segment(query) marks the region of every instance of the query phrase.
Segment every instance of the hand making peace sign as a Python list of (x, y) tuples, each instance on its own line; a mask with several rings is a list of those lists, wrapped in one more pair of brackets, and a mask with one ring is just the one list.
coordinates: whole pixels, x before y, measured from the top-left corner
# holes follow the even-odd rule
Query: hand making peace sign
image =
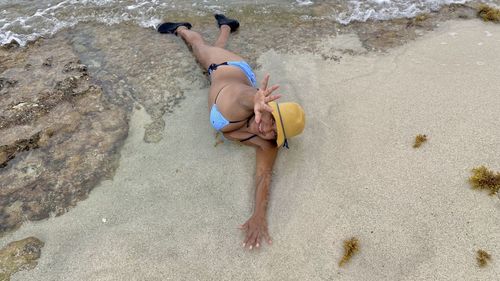
[(277, 85), (273, 85), (271, 88), (267, 89), (269, 78), (269, 74), (267, 74), (261, 83), (261, 87), (255, 95), (254, 100), (254, 106), (255, 120), (258, 125), (261, 121), (261, 117), (262, 113), (267, 112), (272, 113), (273, 109), (267, 104), (270, 102), (278, 99), (282, 96), (278, 94), (274, 95), (271, 95), (273, 91), (274, 91), (280, 87)]

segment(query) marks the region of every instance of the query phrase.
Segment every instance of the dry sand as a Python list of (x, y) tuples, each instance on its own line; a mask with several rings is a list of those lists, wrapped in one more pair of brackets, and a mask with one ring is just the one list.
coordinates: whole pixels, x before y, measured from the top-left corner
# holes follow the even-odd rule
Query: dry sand
[[(307, 114), (307, 126), (303, 135), (290, 142), (290, 150), (281, 151), (276, 167), (268, 216), (274, 245), (250, 252), (241, 248), (242, 236), (237, 227), (249, 217), (252, 207), (254, 157), (252, 149), (228, 143), (215, 147), (214, 131), (209, 127), (205, 89), (186, 94), (187, 98), (175, 113), (166, 117), (167, 126), (162, 141), (157, 144), (144, 144), (142, 137), (149, 118), (142, 109), (136, 111), (131, 123), (130, 135), (122, 151), (120, 166), (113, 181), (106, 181), (92, 191), (89, 198), (65, 215), (44, 221), (24, 224), (18, 231), (1, 238), (0, 245), (34, 235), (45, 242), (37, 269), (14, 274), (13, 280), (406, 280), (500, 280), (500, 199), (471, 190), (467, 182), (471, 168), (483, 164), (500, 171), (500, 26), (470, 20), (444, 23), (438, 30), (387, 54), (343, 55), (341, 62), (327, 61), (311, 54), (278, 54), (271, 50), (260, 57), (259, 78), (269, 71), (273, 82), (282, 85), (283, 99), (301, 102)], [(342, 240), (357, 236), (362, 248), (345, 267), (339, 268), (338, 263), (342, 255)], [(492, 255), (491, 265), (481, 269), (476, 264), (475, 251), (482, 248)], [(430, 140), (417, 149), (411, 148), (416, 134), (426, 134)], [(351, 35), (346, 42), (331, 42), (338, 46), (360, 48)]]

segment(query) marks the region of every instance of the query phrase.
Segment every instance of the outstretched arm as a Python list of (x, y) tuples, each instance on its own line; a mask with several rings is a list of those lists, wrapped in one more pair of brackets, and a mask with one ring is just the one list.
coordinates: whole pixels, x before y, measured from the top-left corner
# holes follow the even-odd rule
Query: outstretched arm
[(267, 222), (267, 206), (269, 195), (272, 173), (272, 169), (278, 152), (278, 148), (272, 145), (264, 145), (256, 147), (256, 176), (255, 180), (256, 184), (255, 197), (255, 205), (253, 213), (249, 220), (241, 226), (241, 229), (245, 231), (245, 238), (243, 246), (251, 249), (254, 247), (259, 247), (262, 239), (266, 240), (270, 245), (272, 241), (268, 233)]

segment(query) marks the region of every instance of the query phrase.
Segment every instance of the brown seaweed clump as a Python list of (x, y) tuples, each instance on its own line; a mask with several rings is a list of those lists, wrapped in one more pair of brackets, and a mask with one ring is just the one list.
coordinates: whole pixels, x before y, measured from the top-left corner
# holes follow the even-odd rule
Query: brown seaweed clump
[(489, 190), (490, 195), (494, 195), (499, 192), (500, 186), (500, 172), (495, 173), (489, 170), (485, 166), (481, 166), (473, 169), (472, 170), (473, 175), (469, 179), (470, 184), (471, 184), (473, 189), (485, 190)]
[(478, 16), (484, 20), (485, 21), (500, 22), (500, 9), (497, 9), (484, 4), (483, 4), (479, 6), (478, 11)]
[(345, 240), (343, 245), (344, 249), (344, 254), (342, 258), (339, 263), (339, 266), (343, 266), (346, 263), (351, 259), (353, 255), (359, 251), (359, 242), (357, 238), (353, 237), (351, 239), (347, 240)]
[(413, 148), (419, 148), (423, 143), (427, 141), (427, 136), (425, 135), (420, 134), (415, 137), (415, 142), (413, 146)]
[(217, 132), (215, 136), (216, 143), (215, 141), (214, 147), (216, 147), (220, 144), (224, 143), (224, 138), (222, 134), (223, 133)]
[(420, 14), (419, 14), (415, 17), (415, 21), (420, 22), (422, 22), (431, 17), (427, 14), (423, 13)]
[(37, 260), (41, 254), (41, 249), (45, 243), (34, 237), (29, 237), (22, 240), (11, 242), (7, 246), (0, 250), (0, 281), (9, 281), (12, 274), (22, 270), (26, 270), (33, 269), (37, 264)]
[(476, 259), (479, 266), (480, 267), (485, 267), (491, 259), (491, 255), (486, 252), (487, 251), (482, 250), (478, 250), (477, 253)]

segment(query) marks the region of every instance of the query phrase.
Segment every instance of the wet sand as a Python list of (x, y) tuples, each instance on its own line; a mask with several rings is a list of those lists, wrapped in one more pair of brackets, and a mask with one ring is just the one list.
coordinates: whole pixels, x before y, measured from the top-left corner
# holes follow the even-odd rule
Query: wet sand
[[(268, 217), (274, 244), (252, 252), (241, 249), (242, 236), (236, 227), (250, 217), (253, 201), (254, 150), (229, 143), (215, 146), (215, 133), (209, 125), (206, 104), (206, 88), (184, 91), (185, 99), (173, 113), (164, 117), (165, 127), (161, 140), (154, 144), (143, 142), (144, 127), (152, 121), (144, 109), (135, 109), (130, 122), (129, 136), (121, 151), (120, 165), (114, 177), (94, 189), (87, 199), (63, 216), (42, 221), (25, 223), (20, 229), (1, 238), (0, 246), (33, 235), (46, 242), (38, 265), (34, 270), (16, 273), (11, 280), (493, 280), (500, 278), (498, 261), (500, 244), (500, 199), (472, 190), (466, 182), (472, 168), (483, 164), (500, 171), (499, 116), (500, 25), (486, 24), (476, 20), (445, 22), (440, 28), (410, 43), (383, 54), (346, 55), (355, 52), (361, 44), (354, 35), (325, 40), (319, 48), (343, 47), (342, 60), (325, 60), (322, 56), (309, 53), (289, 54), (269, 50), (259, 57), (258, 78), (269, 72), (273, 82), (282, 85), (283, 101), (297, 101), (303, 105), (307, 115), (307, 124), (303, 135), (290, 141), (290, 150), (281, 151), (276, 166)], [(345, 267), (339, 268), (338, 263), (342, 255), (342, 241), (356, 235), (360, 242), (360, 251)], [(487, 268), (478, 268), (474, 252), (483, 248), (494, 257)], [(418, 149), (411, 148), (416, 134), (426, 134), (429, 140)]]

